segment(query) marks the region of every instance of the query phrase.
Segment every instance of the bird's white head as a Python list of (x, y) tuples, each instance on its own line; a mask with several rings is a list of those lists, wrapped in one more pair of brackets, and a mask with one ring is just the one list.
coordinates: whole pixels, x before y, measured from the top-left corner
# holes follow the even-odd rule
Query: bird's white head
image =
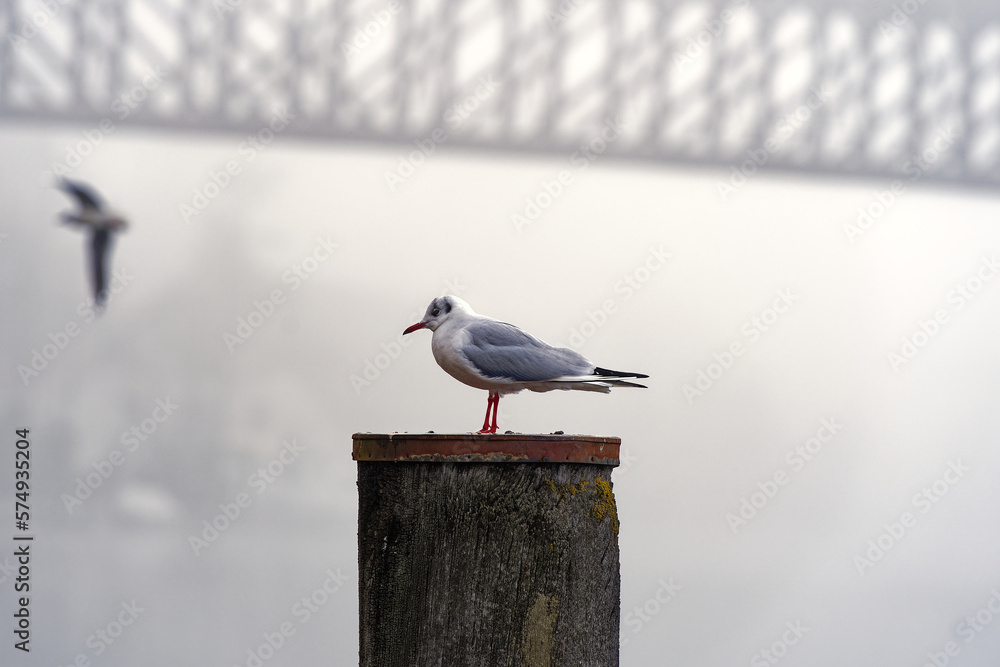
[(418, 322), (405, 329), (403, 334), (407, 334), (420, 329), (426, 328), (433, 332), (445, 322), (451, 318), (465, 314), (475, 314), (470, 306), (463, 300), (455, 296), (448, 295), (434, 299), (428, 307), (423, 318)]

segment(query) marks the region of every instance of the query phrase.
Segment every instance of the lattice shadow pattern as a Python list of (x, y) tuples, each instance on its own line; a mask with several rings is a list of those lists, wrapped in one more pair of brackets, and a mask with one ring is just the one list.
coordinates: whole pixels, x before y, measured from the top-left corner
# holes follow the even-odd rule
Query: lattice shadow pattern
[(565, 0), (554, 2), (482, 0), (352, 1), (322, 0), (0, 0), (0, 117), (79, 122), (100, 128), (100, 122), (215, 131), (252, 131), (266, 126), (278, 108), (294, 115), (287, 133), (324, 139), (402, 142), (441, 141), (463, 146), (569, 155), (586, 145), (623, 158), (722, 166), (734, 171), (779, 168), (835, 175), (912, 178), (987, 186), (1000, 183), (1000, 8), (977, 2), (942, 7), (919, 0), (836, 6), (784, 2), (678, 3), (653, 0)]

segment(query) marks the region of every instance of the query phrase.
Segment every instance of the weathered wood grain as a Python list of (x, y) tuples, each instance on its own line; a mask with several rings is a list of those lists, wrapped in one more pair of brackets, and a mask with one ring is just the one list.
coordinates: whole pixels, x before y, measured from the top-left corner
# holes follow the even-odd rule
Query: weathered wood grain
[(610, 477), (613, 466), (571, 463), (418, 463), (358, 461), (359, 515), (360, 664), (364, 667), (485, 666), (618, 666), (620, 602), (618, 519)]

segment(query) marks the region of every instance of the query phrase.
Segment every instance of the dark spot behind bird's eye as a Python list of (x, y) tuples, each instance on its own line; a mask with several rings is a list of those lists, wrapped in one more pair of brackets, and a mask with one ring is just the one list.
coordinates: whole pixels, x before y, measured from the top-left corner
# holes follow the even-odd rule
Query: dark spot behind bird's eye
[(445, 313), (449, 313), (451, 309), (451, 305), (449, 301), (445, 301), (444, 306), (444, 311)]

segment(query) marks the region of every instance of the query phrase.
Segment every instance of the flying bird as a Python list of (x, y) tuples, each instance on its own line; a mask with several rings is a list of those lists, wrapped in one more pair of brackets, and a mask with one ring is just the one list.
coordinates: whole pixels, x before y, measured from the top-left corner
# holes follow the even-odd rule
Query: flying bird
[(486, 415), (481, 433), (496, 433), (499, 400), (502, 395), (527, 390), (542, 392), (558, 389), (595, 391), (607, 393), (615, 386), (647, 388), (626, 379), (648, 378), (645, 374), (620, 372), (597, 367), (576, 351), (554, 347), (512, 325), (478, 314), (462, 299), (450, 295), (433, 299), (421, 320), (404, 330), (404, 335), (423, 328), (433, 331), (431, 346), (434, 357), (440, 367), (460, 382), (489, 392)]
[(90, 249), (89, 253), (91, 281), (95, 303), (99, 308), (104, 306), (107, 296), (107, 278), (108, 258), (115, 233), (123, 231), (128, 227), (127, 223), (121, 215), (107, 208), (102, 199), (90, 186), (63, 178), (58, 185), (60, 189), (76, 199), (80, 207), (76, 213), (62, 213), (63, 223), (86, 227), (90, 232)]

